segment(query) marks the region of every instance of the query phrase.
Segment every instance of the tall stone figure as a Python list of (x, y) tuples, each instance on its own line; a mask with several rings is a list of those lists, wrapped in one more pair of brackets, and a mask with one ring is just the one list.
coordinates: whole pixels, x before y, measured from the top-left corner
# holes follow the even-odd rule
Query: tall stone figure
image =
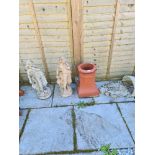
[(26, 69), (29, 81), (32, 85), (32, 86), (36, 91), (37, 95), (39, 99), (46, 99), (50, 97), (51, 95), (51, 89), (46, 85), (48, 84), (44, 74), (40, 69), (35, 67), (32, 63), (32, 61), (28, 60), (27, 59), (26, 65), (25, 69), (26, 67)]
[(61, 93), (61, 96), (66, 97), (70, 96), (71, 94), (72, 96), (72, 89), (70, 85), (72, 83), (71, 74), (71, 70), (69, 65), (65, 60), (64, 58), (60, 57), (59, 59), (57, 71), (56, 76), (57, 80), (57, 84), (59, 85)]

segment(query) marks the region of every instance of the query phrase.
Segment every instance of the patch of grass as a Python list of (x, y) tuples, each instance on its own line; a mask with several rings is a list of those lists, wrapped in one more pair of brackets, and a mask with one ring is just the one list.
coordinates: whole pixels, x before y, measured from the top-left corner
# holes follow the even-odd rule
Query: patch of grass
[(36, 155), (49, 155), (47, 154), (53, 155), (51, 154), (56, 155), (59, 154), (57, 155), (67, 154), (65, 155), (72, 154), (77, 154), (88, 153), (92, 153), (97, 151), (99, 150), (94, 149), (96, 150), (80, 150), (66, 151), (54, 152), (50, 152), (35, 154)]
[(110, 150), (110, 144), (106, 144), (108, 145), (101, 146), (100, 151), (101, 151), (105, 154), (103, 155), (118, 155), (118, 151), (115, 149)]
[(73, 133), (73, 138), (74, 150), (77, 150), (77, 142), (76, 129), (76, 116), (74, 111), (74, 107), (73, 107), (72, 111), (71, 115), (72, 113), (72, 119)]
[(95, 105), (95, 102), (87, 103), (83, 102), (85, 101), (80, 101), (77, 106), (79, 108), (77, 109), (82, 108), (83, 108), (87, 106), (90, 106)]
[(21, 130), (19, 134), (19, 142), (20, 140), (20, 139), (24, 131), (26, 124), (27, 120), (28, 120), (31, 109), (29, 109), (26, 116), (24, 123)]

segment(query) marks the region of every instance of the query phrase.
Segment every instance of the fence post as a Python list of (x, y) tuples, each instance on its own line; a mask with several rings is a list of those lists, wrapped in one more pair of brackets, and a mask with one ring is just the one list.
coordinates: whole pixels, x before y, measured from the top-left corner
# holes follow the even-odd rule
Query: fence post
[(81, 0), (71, 0), (71, 4), (72, 20), (72, 27), (73, 31), (72, 29), (73, 33), (72, 32), (73, 36), (73, 55), (74, 63), (75, 71), (75, 75), (77, 75), (77, 65), (81, 63), (81, 21), (82, 11), (82, 7)]
[(116, 3), (115, 15), (114, 20), (112, 32), (111, 40), (111, 44), (109, 52), (108, 61), (106, 75), (106, 79), (109, 79), (110, 75), (110, 71), (112, 58), (113, 51), (115, 40), (115, 36), (116, 30), (118, 19), (120, 7), (120, 3), (119, 0), (117, 0)]
[(29, 0), (29, 3), (32, 15), (33, 23), (35, 28), (35, 32), (39, 45), (41, 54), (41, 58), (45, 69), (45, 74), (47, 79), (50, 80), (48, 70), (48, 68), (45, 55), (44, 49), (40, 33), (38, 23), (36, 16), (35, 10), (33, 2), (33, 0)]

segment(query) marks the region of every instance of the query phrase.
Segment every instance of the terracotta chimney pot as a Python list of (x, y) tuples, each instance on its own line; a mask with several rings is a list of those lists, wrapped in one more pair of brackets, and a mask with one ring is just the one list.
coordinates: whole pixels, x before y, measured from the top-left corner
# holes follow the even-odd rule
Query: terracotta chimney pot
[(88, 63), (84, 63), (79, 65), (78, 64), (79, 79), (77, 91), (79, 97), (90, 97), (99, 96), (99, 89), (97, 89), (95, 80), (96, 74), (96, 65)]
[(23, 96), (24, 95), (24, 91), (23, 90), (19, 90), (19, 96)]

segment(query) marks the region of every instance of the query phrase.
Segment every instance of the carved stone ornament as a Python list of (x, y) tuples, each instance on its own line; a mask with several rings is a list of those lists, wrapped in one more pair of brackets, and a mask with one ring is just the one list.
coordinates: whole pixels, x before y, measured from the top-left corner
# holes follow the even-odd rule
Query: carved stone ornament
[(28, 60), (27, 59), (26, 65), (25, 69), (26, 67), (26, 69), (29, 81), (32, 85), (32, 86), (36, 91), (37, 95), (39, 99), (46, 99), (50, 97), (51, 95), (51, 89), (46, 85), (48, 84), (44, 74), (39, 68), (35, 67), (32, 63), (32, 61)]
[(132, 96), (135, 97), (135, 77), (133, 76), (129, 76), (127, 75), (123, 77), (122, 81), (127, 83), (132, 84), (134, 89), (132, 93)]
[(57, 80), (57, 84), (59, 85), (61, 93), (61, 96), (66, 97), (70, 96), (71, 94), (72, 96), (72, 89), (70, 85), (72, 83), (71, 74), (71, 70), (69, 65), (65, 60), (65, 59), (61, 57), (62, 58), (59, 58), (58, 66), (56, 76)]

